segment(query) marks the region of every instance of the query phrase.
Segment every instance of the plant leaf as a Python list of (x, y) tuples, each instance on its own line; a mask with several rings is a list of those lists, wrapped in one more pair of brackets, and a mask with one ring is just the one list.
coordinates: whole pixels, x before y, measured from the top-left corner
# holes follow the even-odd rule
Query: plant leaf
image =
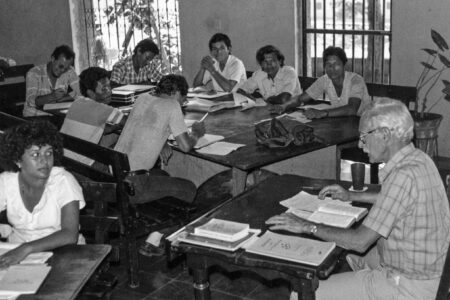
[(446, 67), (450, 67), (450, 61), (444, 56), (440, 54), (438, 54), (438, 56), (440, 60)]
[(450, 95), (446, 95), (444, 98), (445, 100), (450, 102)]
[(421, 62), (422, 65), (426, 68), (434, 70), (437, 70), (435, 67), (430, 64), (425, 62)]
[(446, 96), (446, 97), (450, 96), (450, 86), (446, 85), (444, 89), (442, 91)]
[(441, 51), (448, 50), (449, 48), (447, 43), (443, 37), (436, 31), (432, 29), (431, 30), (431, 35), (432, 39), (437, 46), (438, 46)]
[(444, 80), (441, 81), (444, 83), (445, 87), (448, 87), (450, 85), (450, 81)]
[(421, 50), (425, 51), (426, 52), (430, 55), (433, 56), (437, 54), (438, 52), (436, 50), (427, 48), (422, 48)]

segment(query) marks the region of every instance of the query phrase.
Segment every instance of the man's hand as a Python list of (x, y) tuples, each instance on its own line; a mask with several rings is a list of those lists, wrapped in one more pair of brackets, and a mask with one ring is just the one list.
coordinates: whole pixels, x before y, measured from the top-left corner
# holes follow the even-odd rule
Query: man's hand
[(319, 192), (318, 197), (318, 198), (322, 200), (324, 199), (326, 195), (330, 195), (332, 199), (336, 199), (344, 201), (351, 201), (350, 196), (350, 192), (349, 192), (345, 189), (339, 185), (335, 184), (336, 185), (330, 185), (325, 187)]
[(305, 117), (309, 119), (317, 119), (324, 118), (328, 115), (327, 111), (314, 109), (315, 108), (309, 108), (311, 109), (307, 109), (304, 113)]
[(210, 56), (205, 56), (201, 61), (201, 67), (211, 72), (215, 71), (214, 62), (213, 58)]
[(18, 247), (9, 251), (1, 256), (0, 257), (0, 269), (3, 269), (15, 264), (19, 263), (28, 256), (31, 252), (31, 250), (29, 246), (25, 244), (23, 244)]
[(192, 135), (196, 136), (198, 138), (202, 137), (205, 133), (205, 127), (204, 122), (194, 122), (191, 127)]
[(173, 153), (173, 151), (171, 147), (166, 143), (165, 143), (160, 153), (160, 158), (163, 164), (166, 165), (167, 165), (169, 160)]
[(270, 218), (264, 223), (271, 225), (269, 229), (272, 230), (284, 230), (289, 231), (295, 233), (309, 233), (310, 231), (311, 223), (296, 216), (292, 214), (288, 213), (282, 213), (284, 214), (277, 215)]
[(256, 101), (256, 99), (252, 94), (248, 93), (242, 89), (239, 88), (236, 92), (253, 100)]
[(285, 113), (283, 112), (287, 109), (286, 108), (285, 106), (281, 104), (282, 105), (269, 105), (268, 108), (270, 113), (275, 114), (280, 114)]

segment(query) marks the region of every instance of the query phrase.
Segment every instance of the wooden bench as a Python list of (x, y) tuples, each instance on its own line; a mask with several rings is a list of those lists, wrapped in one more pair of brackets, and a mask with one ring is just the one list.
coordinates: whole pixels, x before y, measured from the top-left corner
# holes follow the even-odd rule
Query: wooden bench
[[(94, 243), (110, 243), (110, 234), (117, 234), (121, 245), (125, 253), (126, 265), (129, 275), (129, 285), (136, 288), (139, 284), (138, 272), (139, 268), (137, 244), (137, 239), (153, 231), (174, 227), (179, 227), (193, 218), (192, 211), (193, 206), (185, 204), (180, 200), (169, 197), (157, 200), (147, 204), (134, 205), (130, 203), (129, 193), (130, 187), (124, 180), (130, 170), (127, 155), (62, 133), (64, 148), (92, 159), (99, 163), (110, 166), (111, 172), (103, 171), (67, 157), (63, 157), (62, 164), (66, 169), (76, 176), (83, 188), (83, 192), (87, 205), (80, 215), (80, 226), (82, 232), (94, 232)], [(0, 130), (26, 122), (26, 120), (0, 112)]]

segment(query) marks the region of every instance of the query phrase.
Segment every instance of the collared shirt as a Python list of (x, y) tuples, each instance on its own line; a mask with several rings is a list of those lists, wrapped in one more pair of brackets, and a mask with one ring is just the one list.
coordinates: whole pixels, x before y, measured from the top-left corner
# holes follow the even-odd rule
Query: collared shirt
[(26, 100), (24, 105), (23, 114), (24, 117), (41, 116), (50, 115), (36, 108), (35, 100), (38, 96), (42, 96), (50, 94), (54, 91), (60, 89), (64, 90), (67, 93), (69, 85), (73, 91), (68, 94), (74, 98), (81, 95), (79, 88), (79, 79), (73, 67), (70, 67), (68, 71), (64, 73), (59, 77), (57, 79), (54, 86), (52, 86), (47, 70), (47, 64), (42, 65), (36, 66), (29, 70), (26, 77)]
[(267, 73), (259, 69), (253, 73), (252, 77), (243, 83), (239, 87), (248, 93), (252, 93), (258, 90), (265, 100), (266, 99), (272, 96), (276, 96), (284, 92), (288, 92), (293, 96), (301, 94), (302, 90), (300, 84), (297, 73), (296, 73), (295, 69), (289, 66), (282, 66), (278, 71), (273, 80), (269, 77)]
[[(243, 82), (247, 79), (245, 67), (242, 61), (232, 55), (229, 55), (227, 61), (223, 70), (220, 70), (219, 62), (214, 59), (214, 67), (222, 76), (228, 80), (232, 80), (237, 82), (234, 89), (236, 89), (239, 84)], [(216, 91), (223, 91), (223, 89), (211, 75), (209, 71), (205, 71), (203, 79), (203, 84), (207, 84), (210, 81), (212, 81), (213, 86)]]
[(73, 201), (77, 201), (80, 209), (85, 206), (85, 202), (82, 191), (80, 186), (72, 174), (60, 167), (53, 167), (40, 200), (36, 205), (31, 212), (26, 209), (20, 194), (20, 189), (18, 181), (18, 173), (6, 172), (0, 174), (0, 210), (7, 209), (7, 217), (13, 228), (12, 234), (8, 237), (8, 241), (14, 243), (20, 243), (33, 241), (47, 236), (61, 230), (61, 216), (62, 208), (67, 204)]
[(321, 99), (325, 93), (325, 99), (331, 102), (332, 107), (340, 107), (348, 104), (350, 98), (357, 98), (362, 100), (359, 108), (357, 114), (361, 115), (371, 101), (364, 79), (358, 74), (345, 71), (342, 91), (340, 96), (338, 96), (331, 79), (326, 74), (318, 78), (305, 92), (313, 99)]
[(132, 56), (130, 56), (117, 62), (113, 67), (113, 68), (110, 80), (117, 83), (122, 84), (131, 84), (145, 82), (149, 81), (152, 82), (157, 82), (164, 76), (162, 69), (161, 60), (156, 58), (152, 59), (149, 63), (144, 66), (140, 68), (138, 73), (135, 72), (133, 65)]
[(420, 150), (409, 144), (396, 153), (386, 164), (380, 172), (380, 178), (382, 182), (382, 187), (375, 203), (363, 223), (367, 227), (382, 235), (377, 244), (382, 266), (397, 272), (408, 278), (422, 280), (437, 278), (441, 276), (445, 258), (450, 239), (450, 218), (449, 205), (443, 184), (438, 171), (431, 158)]

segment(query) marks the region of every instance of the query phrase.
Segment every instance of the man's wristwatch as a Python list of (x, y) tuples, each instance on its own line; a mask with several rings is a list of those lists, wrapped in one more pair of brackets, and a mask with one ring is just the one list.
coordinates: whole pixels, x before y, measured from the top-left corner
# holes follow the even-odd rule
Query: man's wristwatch
[(309, 231), (311, 232), (308, 232), (312, 235), (315, 235), (318, 229), (316, 225), (312, 224), (313, 225), (310, 225)]

